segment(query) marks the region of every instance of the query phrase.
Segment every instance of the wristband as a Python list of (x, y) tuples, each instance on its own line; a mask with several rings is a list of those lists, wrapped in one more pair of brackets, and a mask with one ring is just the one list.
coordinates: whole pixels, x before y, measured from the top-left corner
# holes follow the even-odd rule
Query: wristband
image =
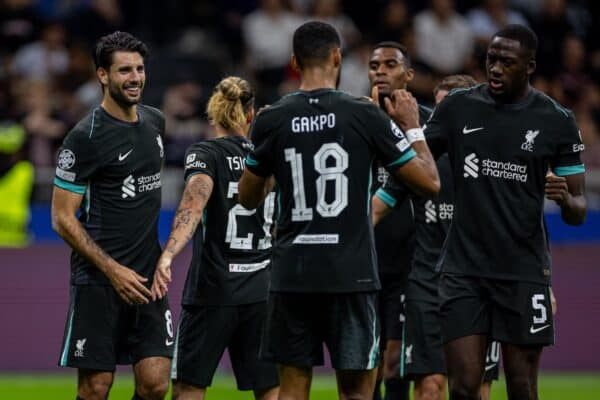
[(411, 128), (413, 129), (409, 129), (405, 132), (407, 139), (411, 144), (417, 141), (425, 141), (425, 136), (422, 128)]

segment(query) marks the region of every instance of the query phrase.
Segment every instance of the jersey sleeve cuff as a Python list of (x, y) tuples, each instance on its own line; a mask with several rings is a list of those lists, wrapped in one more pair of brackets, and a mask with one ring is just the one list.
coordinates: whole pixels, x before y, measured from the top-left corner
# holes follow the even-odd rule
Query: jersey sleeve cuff
[(184, 179), (185, 182), (187, 182), (192, 176), (200, 174), (206, 175), (213, 179), (214, 179), (214, 176), (208, 171), (192, 171), (190, 172), (185, 174)]
[(583, 163), (578, 165), (568, 166), (555, 167), (554, 170), (554, 174), (558, 176), (566, 176), (583, 173), (585, 172), (585, 168)]
[(68, 182), (62, 180), (56, 177), (55, 177), (53, 182), (55, 186), (59, 187), (62, 189), (75, 193), (80, 194), (84, 194), (86, 190), (86, 186), (84, 185), (78, 185)]
[(381, 188), (380, 188), (376, 191), (375, 195), (380, 199), (388, 206), (393, 209), (397, 203), (397, 200), (391, 195)]
[(405, 153), (400, 157), (396, 160), (388, 164), (387, 167), (396, 167), (398, 168), (405, 164), (409, 161), (416, 156), (416, 152), (411, 148), (410, 150)]

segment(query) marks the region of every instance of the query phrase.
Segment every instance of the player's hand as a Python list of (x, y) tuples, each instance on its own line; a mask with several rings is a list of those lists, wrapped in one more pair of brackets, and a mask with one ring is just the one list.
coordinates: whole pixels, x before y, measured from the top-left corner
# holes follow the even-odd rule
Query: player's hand
[(373, 85), (371, 92), (371, 96), (370, 100), (377, 105), (380, 106), (379, 101), (379, 93), (377, 85)]
[(557, 302), (553, 292), (551, 288), (550, 289), (550, 295), (551, 303), (552, 315), (555, 316), (557, 311)]
[(419, 120), (418, 108), (416, 100), (411, 93), (403, 89), (396, 89), (392, 94), (391, 99), (386, 97), (384, 100), (386, 109), (390, 117), (405, 131), (409, 129), (420, 127)]
[(144, 283), (148, 281), (148, 279), (138, 274), (131, 269), (121, 265), (117, 265), (117, 267), (111, 270), (108, 277), (112, 285), (120, 297), (129, 305), (138, 304), (148, 304), (152, 294), (149, 289), (144, 286)]
[(568, 190), (568, 186), (565, 177), (560, 177), (555, 175), (549, 171), (546, 176), (545, 192), (546, 196), (549, 200), (554, 200), (560, 207), (568, 201), (570, 194)]
[(172, 259), (166, 256), (161, 255), (157, 264), (155, 272), (152, 286), (151, 290), (152, 294), (152, 300), (162, 299), (166, 295), (168, 291), (168, 285), (171, 281), (171, 267)]

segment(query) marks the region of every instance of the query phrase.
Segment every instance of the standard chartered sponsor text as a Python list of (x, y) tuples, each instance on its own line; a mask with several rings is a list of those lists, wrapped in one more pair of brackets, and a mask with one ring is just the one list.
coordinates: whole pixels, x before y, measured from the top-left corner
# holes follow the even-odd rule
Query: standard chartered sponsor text
[(157, 172), (156, 174), (138, 177), (137, 180), (137, 189), (138, 193), (140, 193), (158, 189), (162, 187), (161, 178), (161, 173)]
[(504, 162), (488, 159), (484, 159), (482, 162), (481, 174), (487, 176), (504, 179), (515, 180), (522, 182), (527, 182), (527, 166), (525, 165), (517, 164), (509, 162)]

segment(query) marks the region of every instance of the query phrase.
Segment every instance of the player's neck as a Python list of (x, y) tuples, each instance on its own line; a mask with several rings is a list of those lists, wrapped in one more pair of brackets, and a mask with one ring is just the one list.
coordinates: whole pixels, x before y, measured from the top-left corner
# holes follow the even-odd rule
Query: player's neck
[(222, 126), (218, 124), (216, 125), (215, 126), (215, 135), (217, 138), (231, 136), (245, 136), (245, 134), (244, 130), (240, 128), (236, 128), (226, 129)]
[(137, 107), (135, 104), (124, 107), (120, 104), (115, 101), (110, 95), (105, 95), (101, 105), (104, 110), (113, 117), (117, 119), (122, 120), (126, 122), (138, 122)]
[(335, 71), (328, 69), (316, 67), (314, 68), (307, 68), (302, 71), (299, 90), (308, 91), (327, 88), (335, 90), (337, 81)]

